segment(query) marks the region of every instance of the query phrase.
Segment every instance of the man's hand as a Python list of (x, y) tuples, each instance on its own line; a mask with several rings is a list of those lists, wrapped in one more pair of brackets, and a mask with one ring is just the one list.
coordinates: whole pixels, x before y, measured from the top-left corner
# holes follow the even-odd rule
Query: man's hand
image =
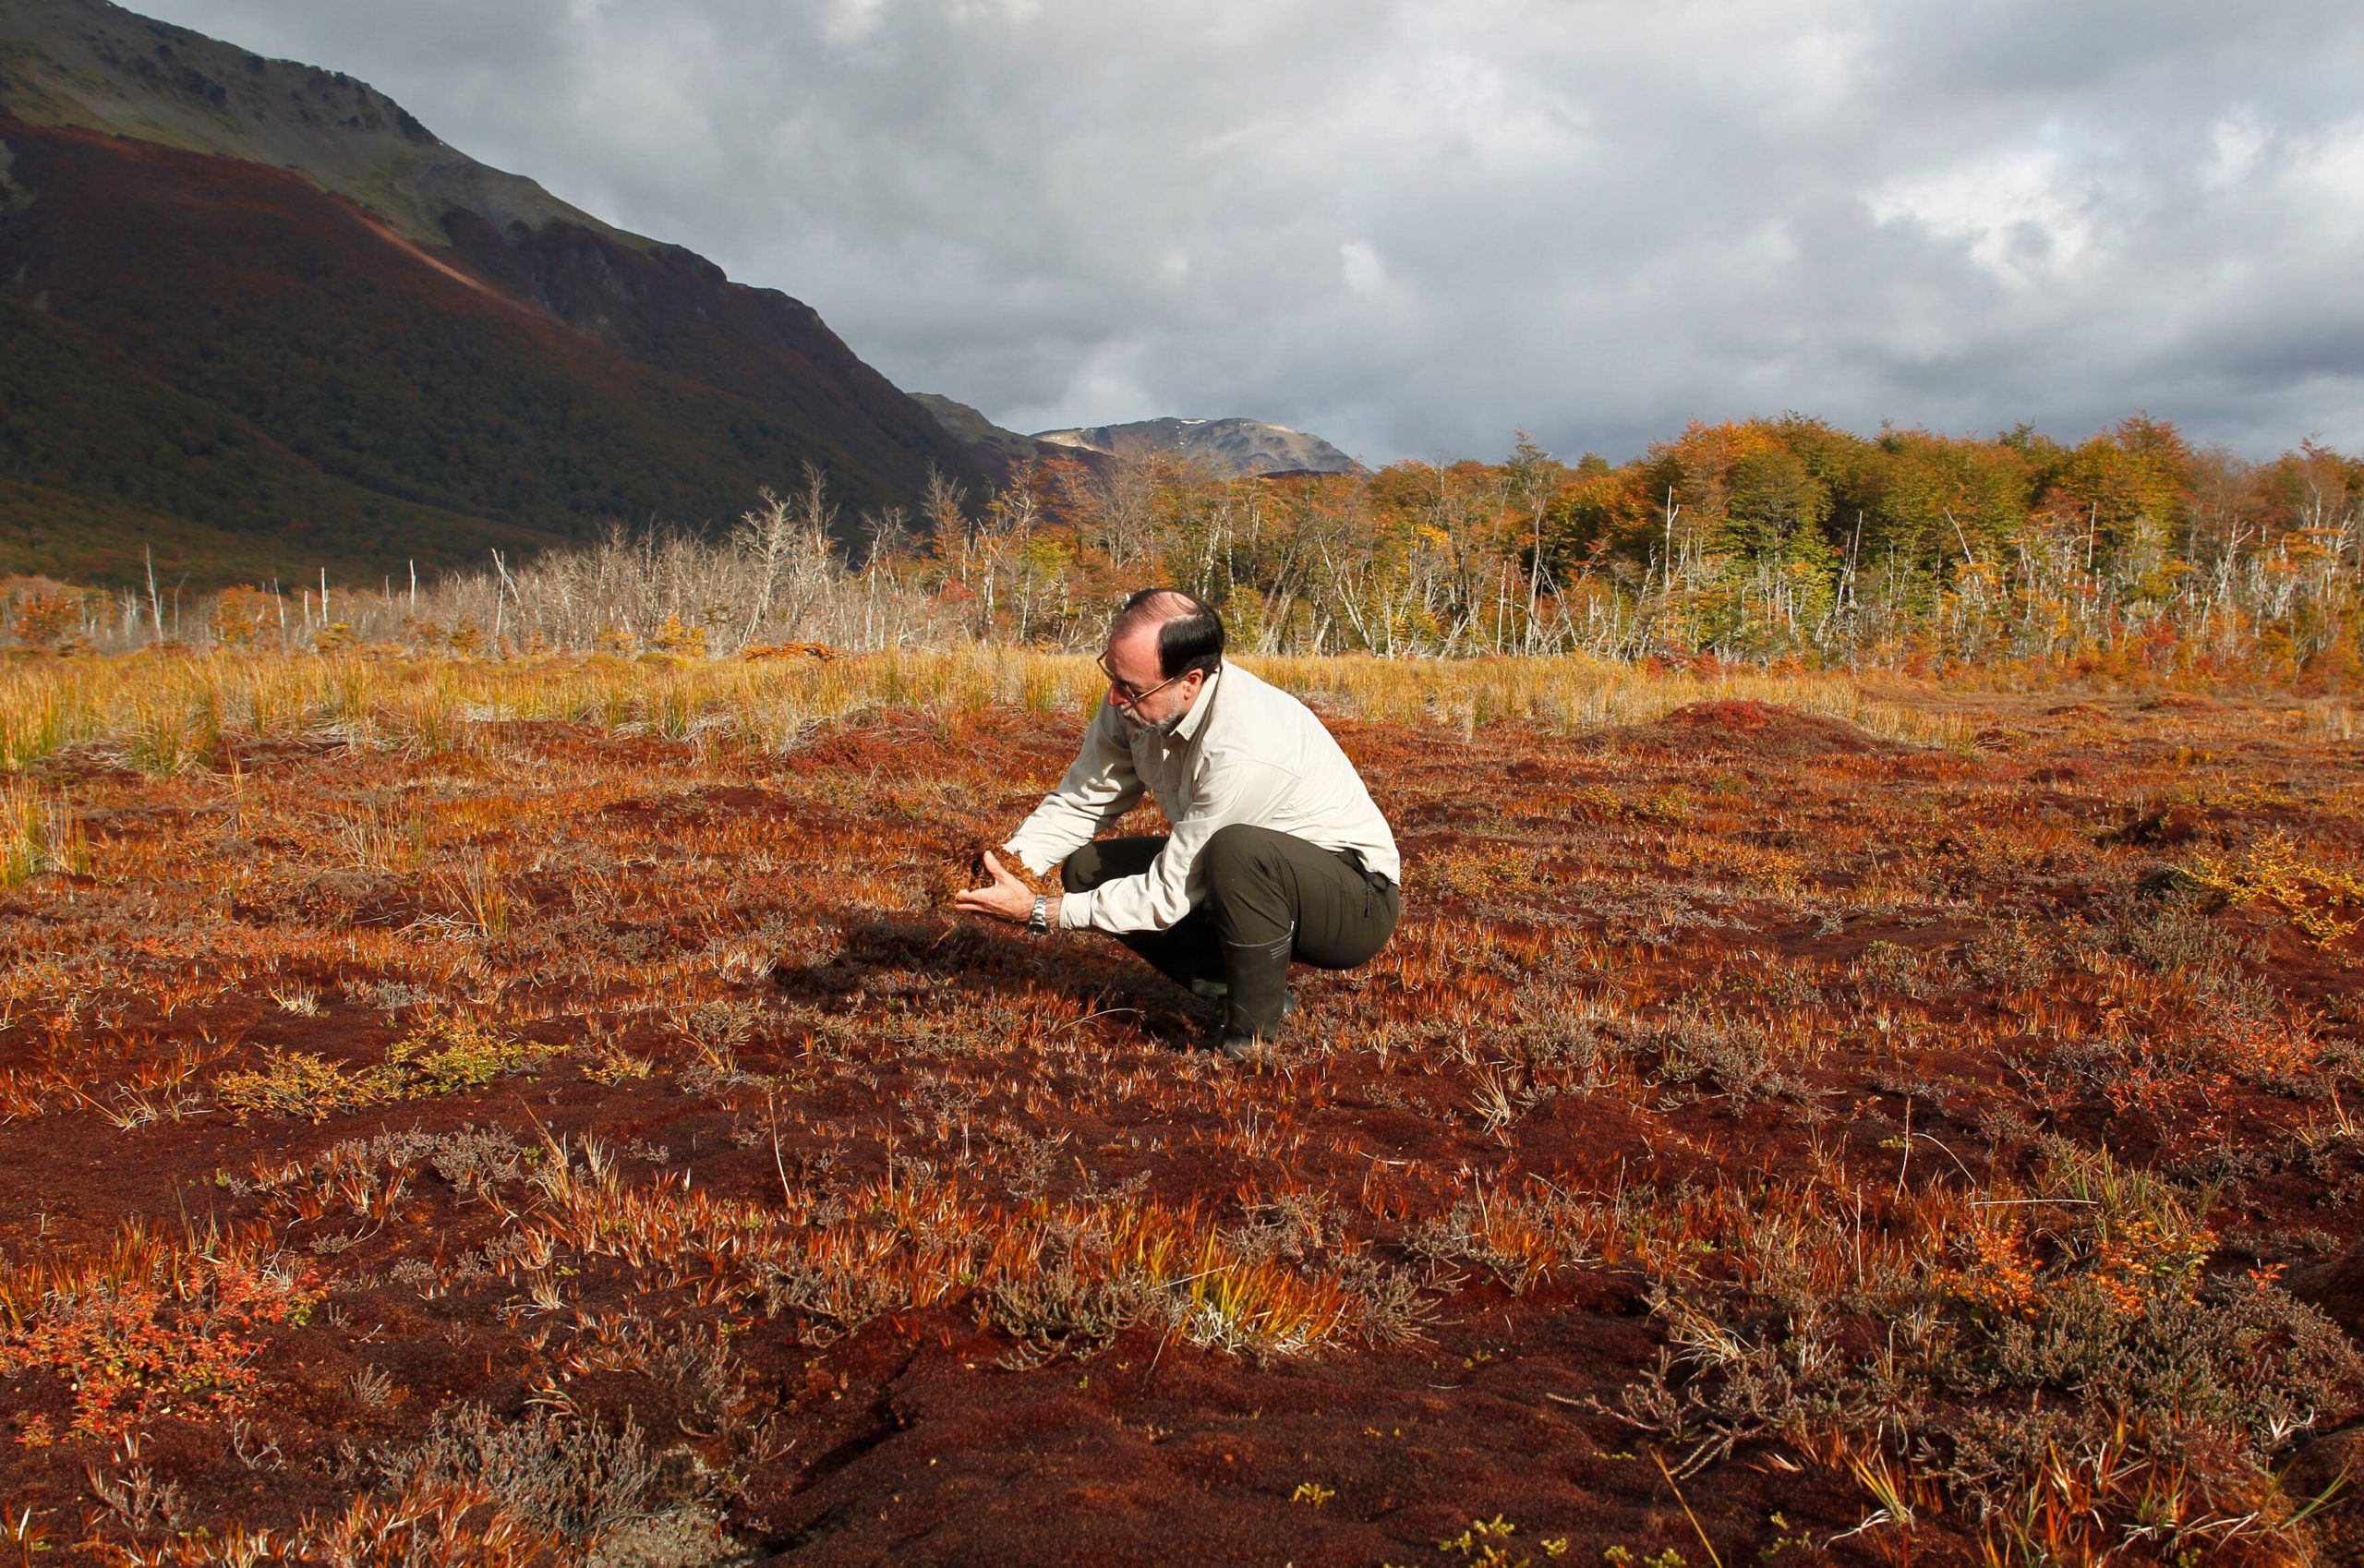
[[(982, 864), (990, 880), (984, 887), (959, 891), (954, 898), (955, 908), (962, 911), (987, 914), (1022, 924), (1031, 918), (1035, 895), (1029, 887), (999, 862), (990, 850), (982, 855)], [(1056, 928), (1059, 896), (1054, 893), (1046, 905), (1052, 925)]]

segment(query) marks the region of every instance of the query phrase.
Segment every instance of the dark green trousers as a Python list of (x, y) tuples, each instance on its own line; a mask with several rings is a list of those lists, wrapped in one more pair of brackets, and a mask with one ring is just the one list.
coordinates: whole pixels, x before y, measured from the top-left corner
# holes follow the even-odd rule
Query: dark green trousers
[[(1393, 932), (1400, 912), (1400, 889), (1383, 875), (1365, 871), (1357, 852), (1331, 850), (1271, 829), (1234, 824), (1215, 831), (1200, 851), (1206, 896), (1179, 923), (1165, 931), (1119, 934), (1119, 939), (1179, 985), (1221, 980), (1227, 988), (1226, 1032), (1237, 1035), (1276, 1035), (1287, 997), (1286, 971), (1292, 959), (1328, 969), (1356, 968), (1376, 955)], [(1065, 890), (1078, 893), (1146, 870), (1168, 840), (1161, 835), (1096, 840), (1067, 856), (1061, 874)]]

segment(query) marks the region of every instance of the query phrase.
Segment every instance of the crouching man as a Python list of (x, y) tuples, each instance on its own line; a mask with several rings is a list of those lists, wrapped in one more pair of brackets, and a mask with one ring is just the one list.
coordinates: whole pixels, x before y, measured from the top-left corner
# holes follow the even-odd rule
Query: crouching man
[[(1355, 968), (1376, 955), (1400, 914), (1400, 862), (1392, 833), (1351, 763), (1315, 715), (1297, 699), (1224, 660), (1223, 622), (1201, 600), (1176, 589), (1149, 589), (1131, 597), (1116, 616), (1101, 662), (1108, 694), (1067, 775), (1002, 848), (1038, 878), (1063, 860), (1062, 892), (1037, 895), (988, 852), (986, 886), (957, 894), (956, 908), (1024, 923), (1037, 934), (1090, 927), (1112, 934), (1171, 979), (1224, 1007), (1211, 1041), (1228, 1059), (1244, 1059), (1275, 1036), (1293, 1004), (1286, 980), (1291, 959), (1332, 969)], [(1171, 834), (1096, 839), (1148, 790), (1169, 820)]]

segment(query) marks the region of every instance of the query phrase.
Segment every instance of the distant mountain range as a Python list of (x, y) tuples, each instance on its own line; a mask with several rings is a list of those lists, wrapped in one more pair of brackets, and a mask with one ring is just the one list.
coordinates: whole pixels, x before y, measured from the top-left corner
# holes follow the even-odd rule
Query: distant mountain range
[(1088, 462), (1133, 453), (1157, 453), (1195, 462), (1220, 477), (1302, 473), (1361, 473), (1364, 466), (1323, 439), (1277, 425), (1239, 417), (1196, 419), (1167, 417), (1126, 424), (1047, 430), (1027, 436), (998, 427), (976, 409), (938, 394), (913, 394), (989, 471), (1001, 473), (1020, 458), (1076, 457)]
[(1127, 424), (1040, 431), (1033, 439), (1051, 445), (1116, 455), (1130, 452), (1155, 452), (1200, 462), (1220, 475), (1252, 476), (1288, 473), (1359, 473), (1363, 466), (1323, 439), (1281, 426), (1240, 417), (1198, 419), (1165, 417)]
[(152, 546), (159, 572), (199, 585), (318, 567), (352, 577), (480, 558), (493, 545), (526, 549), (621, 523), (725, 521), (814, 463), (827, 473), (847, 512), (917, 499), (931, 464), (976, 488), (986, 478), (966, 445), (849, 349), (810, 308), (776, 291), (740, 286), (692, 251), (625, 233), (451, 148), (389, 98), (344, 74), (274, 60), (93, 0), (0, 2), (0, 570), (120, 582)]

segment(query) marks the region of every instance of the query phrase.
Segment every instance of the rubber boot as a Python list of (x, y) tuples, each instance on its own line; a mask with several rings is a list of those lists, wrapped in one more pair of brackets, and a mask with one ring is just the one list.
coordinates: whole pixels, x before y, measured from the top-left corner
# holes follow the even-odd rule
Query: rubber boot
[(1286, 981), (1294, 935), (1292, 931), (1271, 943), (1223, 943), (1227, 988), (1225, 1023), (1219, 1049), (1227, 1059), (1239, 1060), (1251, 1053), (1260, 1042), (1277, 1038), (1294, 1004)]
[[(1193, 983), (1192, 990), (1196, 995), (1217, 1004), (1215, 1015), (1203, 1038), (1202, 1048), (1225, 1054), (1229, 1059), (1238, 1060), (1246, 1046), (1229, 1050), (1226, 1044), (1235, 1039), (1228, 1016), (1228, 986), (1224, 982), (1202, 982)], [(1284, 1022), (1295, 1012), (1297, 1004), (1291, 992), (1285, 994), (1280, 1013)]]

